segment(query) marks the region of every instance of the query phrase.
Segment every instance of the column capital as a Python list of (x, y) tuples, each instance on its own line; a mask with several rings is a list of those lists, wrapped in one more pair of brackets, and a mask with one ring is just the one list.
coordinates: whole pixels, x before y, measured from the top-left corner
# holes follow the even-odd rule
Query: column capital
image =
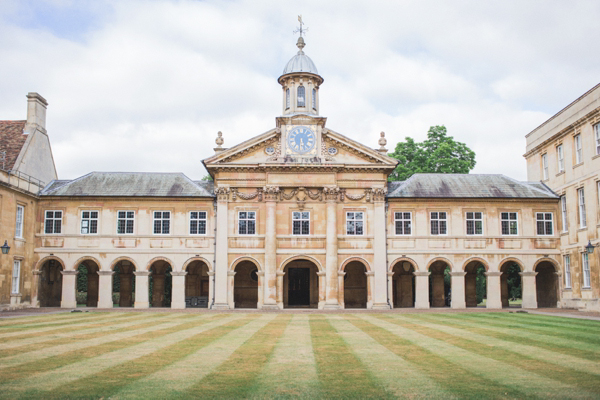
[(317, 275), (320, 276), (325, 276), (326, 274), (326, 272), (322, 271), (324, 272), (317, 272)]
[(76, 275), (80, 272), (76, 270), (64, 270), (60, 272), (63, 276)]
[(230, 190), (229, 187), (223, 186), (219, 186), (214, 189), (214, 192), (219, 202), (227, 202), (229, 199)]
[(387, 275), (391, 277), (392, 276), (394, 275), (394, 272), (392, 272), (388, 271), (387, 274)]
[(285, 274), (285, 272), (283, 271), (277, 271), (276, 274), (276, 276), (284, 276)]
[(338, 271), (338, 276), (341, 277), (345, 276), (346, 274), (346, 272), (344, 271)]
[(466, 274), (467, 273), (463, 271), (461, 272), (450, 272), (449, 275), (452, 276), (465, 276)]
[(208, 271), (207, 274), (209, 276), (214, 276), (215, 274), (215, 272), (213, 271)]
[(186, 276), (188, 272), (186, 271), (172, 271), (171, 274), (173, 276)]
[(373, 271), (369, 271), (365, 273), (367, 276), (374, 276), (375, 274), (375, 272)]
[(265, 274), (265, 272), (263, 271), (258, 271), (257, 274), (259, 276), (264, 276)]
[(430, 274), (430, 272), (428, 271), (416, 271), (412, 273), (415, 275), (413, 276), (429, 276)]
[(100, 276), (110, 276), (114, 275), (115, 272), (111, 270), (112, 271), (101, 271), (101, 270), (96, 273)]
[(487, 276), (501, 276), (502, 274), (502, 272), (496, 271), (491, 271), (483, 273)]
[(263, 187), (262, 192), (263, 197), (266, 202), (274, 202), (278, 200), (280, 189), (278, 186), (270, 185)]
[(327, 186), (323, 188), (323, 194), (327, 202), (336, 202), (340, 193), (340, 191), (339, 187), (335, 186)]
[(227, 275), (230, 276), (235, 276), (236, 272), (237, 271), (227, 271)]
[(33, 270), (32, 273), (34, 275), (41, 275), (42, 271), (40, 270)]
[(527, 276), (531, 276), (535, 277), (538, 273), (537, 272), (527, 271), (525, 272), (519, 272), (519, 275), (523, 277)]
[(387, 188), (383, 187), (377, 187), (372, 189), (371, 194), (374, 202), (383, 202), (385, 201), (385, 197), (387, 194)]
[(134, 275), (137, 276), (149, 276), (151, 275), (151, 271), (134, 271)]

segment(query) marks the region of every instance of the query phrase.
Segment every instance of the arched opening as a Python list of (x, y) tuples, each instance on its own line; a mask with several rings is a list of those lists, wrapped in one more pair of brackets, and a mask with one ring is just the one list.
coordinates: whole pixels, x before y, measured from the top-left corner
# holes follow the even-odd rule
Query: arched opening
[(99, 277), (98, 273), (99, 267), (93, 260), (85, 260), (77, 267), (78, 271), (77, 280), (77, 291), (76, 298), (78, 306), (97, 307), (98, 303)]
[(48, 260), (43, 264), (41, 268), (39, 292), (40, 307), (60, 307), (62, 295), (62, 271), (63, 269), (61, 263), (56, 260)]
[(553, 264), (548, 261), (542, 261), (536, 266), (535, 271), (537, 274), (535, 278), (536, 280), (536, 286), (537, 302), (538, 308), (556, 308), (558, 299), (558, 278)]
[(344, 279), (344, 304), (345, 308), (367, 308), (367, 277), (366, 273), (367, 271), (365, 265), (359, 261), (352, 261), (346, 265)]
[(294, 260), (285, 266), (284, 271), (284, 281), (283, 286), (284, 308), (293, 307), (318, 308), (319, 298), (318, 267), (312, 261), (306, 260)]
[(501, 278), (501, 300), (503, 308), (514, 307), (520, 307), (522, 300), (522, 285), (520, 273), (521, 269), (519, 265), (512, 261), (507, 261), (500, 266)]
[(135, 277), (134, 275), (135, 267), (129, 260), (122, 260), (117, 263), (114, 268), (113, 281), (113, 304), (119, 307), (132, 307), (135, 299)]
[(449, 307), (451, 303), (451, 286), (450, 267), (444, 260), (439, 260), (434, 262), (433, 262), (429, 268), (430, 273), (429, 280), (429, 289), (430, 303), (431, 307)]
[(297, 107), (305, 107), (305, 103), (306, 99), (305, 94), (305, 90), (304, 86), (299, 86), (297, 90)]
[(393, 304), (395, 308), (407, 308), (415, 306), (415, 279), (414, 275), (415, 269), (413, 265), (408, 261), (402, 261), (395, 264), (392, 270), (393, 274), (392, 278), (393, 284)]
[(465, 297), (466, 307), (476, 307), (483, 302), (487, 295), (486, 291), (487, 287), (487, 278), (485, 274), (486, 270), (483, 264), (478, 261), (471, 261), (466, 265), (465, 270), (466, 273), (465, 278)]
[(252, 261), (241, 261), (235, 266), (234, 287), (234, 308), (257, 308), (258, 300), (258, 268)]
[(199, 260), (197, 260), (190, 263), (187, 267), (187, 273), (185, 277), (185, 294), (186, 308), (190, 307), (193, 308), (208, 308), (209, 290), (209, 282), (208, 267), (206, 263)]
[(151, 273), (149, 277), (149, 300), (152, 307), (171, 307), (172, 278), (171, 273), (172, 269), (170, 264), (166, 261), (162, 260), (157, 260), (151, 265), (150, 270)]

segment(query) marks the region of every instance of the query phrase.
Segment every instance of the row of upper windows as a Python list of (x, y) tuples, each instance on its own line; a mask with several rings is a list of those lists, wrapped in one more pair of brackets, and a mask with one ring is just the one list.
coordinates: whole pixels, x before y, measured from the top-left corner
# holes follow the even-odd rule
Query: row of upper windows
[[(591, 289), (591, 275), (589, 261), (589, 257), (586, 251), (581, 254), (582, 260), (582, 272), (583, 270), (582, 279), (582, 289)], [(571, 264), (570, 259), (570, 255), (563, 255), (564, 262), (565, 276), (565, 289), (569, 289), (572, 287)]]
[[(98, 228), (99, 212), (94, 210), (85, 210), (81, 211), (80, 230), (80, 234), (98, 234)], [(171, 233), (171, 211), (153, 211), (153, 234), (162, 235), (166, 235)], [(45, 210), (44, 233), (49, 234), (58, 234), (62, 233), (62, 227), (63, 211), (55, 210)], [(205, 235), (207, 227), (207, 211), (191, 211), (189, 214), (189, 235)], [(135, 230), (135, 211), (117, 211), (117, 234), (134, 234)]]
[[(364, 235), (365, 231), (365, 223), (364, 212), (354, 211), (346, 212), (346, 235)], [(310, 226), (311, 220), (309, 211), (292, 211), (292, 235), (310, 235)], [(252, 235), (256, 234), (256, 211), (238, 211), (238, 225), (237, 234), (242, 235)]]
[[(585, 191), (583, 187), (577, 189), (577, 212), (578, 228), (582, 229), (587, 227), (587, 217), (586, 208)], [(566, 195), (562, 195), (560, 198), (561, 215), (562, 229), (563, 233), (568, 231), (568, 215)], [(600, 181), (596, 181), (596, 186), (598, 203), (600, 206)]]
[[(297, 89), (297, 107), (306, 107), (306, 102), (305, 87), (301, 85)], [(316, 110), (316, 89), (312, 88), (312, 108)], [(286, 109), (290, 109), (290, 90), (289, 87), (286, 91)]]
[[(440, 236), (448, 235), (448, 216), (447, 212), (429, 212), (430, 228), (429, 235)], [(465, 212), (465, 231), (468, 236), (484, 235), (483, 212)], [(518, 212), (500, 212), (501, 228), (501, 235), (514, 236), (518, 235)], [(395, 235), (412, 235), (412, 212), (394, 212)], [(540, 212), (536, 214), (536, 234), (542, 236), (554, 235), (553, 217), (553, 213)]]
[[(574, 147), (575, 165), (580, 165), (583, 161), (583, 151), (581, 134), (578, 134), (573, 137)], [(563, 143), (556, 145), (557, 163), (558, 174), (564, 172), (565, 168), (564, 152)], [(600, 155), (600, 124), (593, 125), (595, 146), (595, 155)], [(542, 170), (543, 180), (549, 180), (549, 167), (548, 154), (544, 153), (542, 156)]]

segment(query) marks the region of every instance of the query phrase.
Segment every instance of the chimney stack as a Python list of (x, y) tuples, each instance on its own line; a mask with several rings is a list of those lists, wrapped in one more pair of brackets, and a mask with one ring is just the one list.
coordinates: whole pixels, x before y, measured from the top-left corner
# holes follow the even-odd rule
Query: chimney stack
[(27, 113), (27, 125), (36, 125), (42, 132), (46, 133), (46, 111), (48, 103), (42, 96), (35, 92), (29, 92), (27, 95), (28, 102)]

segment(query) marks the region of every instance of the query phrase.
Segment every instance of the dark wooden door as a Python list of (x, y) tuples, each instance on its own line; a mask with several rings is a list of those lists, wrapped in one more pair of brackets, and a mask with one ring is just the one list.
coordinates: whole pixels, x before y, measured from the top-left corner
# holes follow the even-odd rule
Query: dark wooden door
[(310, 306), (310, 268), (290, 268), (289, 273), (288, 305), (293, 306)]

